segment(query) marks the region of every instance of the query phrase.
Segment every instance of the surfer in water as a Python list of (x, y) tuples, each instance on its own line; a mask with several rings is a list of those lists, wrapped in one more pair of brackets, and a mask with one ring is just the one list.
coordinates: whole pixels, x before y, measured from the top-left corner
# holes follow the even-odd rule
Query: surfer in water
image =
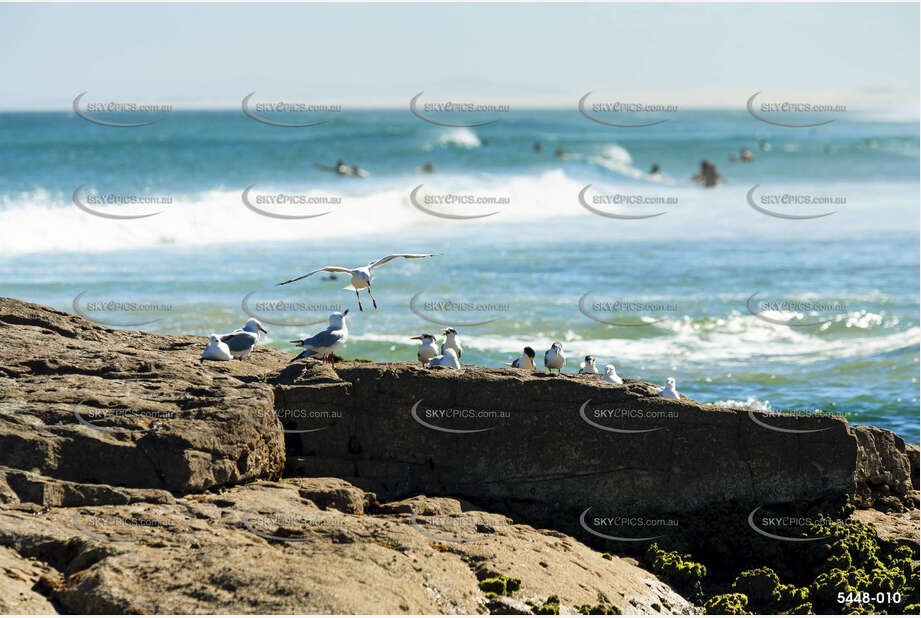
[(701, 166), (700, 171), (692, 177), (692, 180), (708, 188), (716, 186), (723, 178), (722, 174), (719, 173), (714, 165), (708, 161), (704, 160), (700, 164)]

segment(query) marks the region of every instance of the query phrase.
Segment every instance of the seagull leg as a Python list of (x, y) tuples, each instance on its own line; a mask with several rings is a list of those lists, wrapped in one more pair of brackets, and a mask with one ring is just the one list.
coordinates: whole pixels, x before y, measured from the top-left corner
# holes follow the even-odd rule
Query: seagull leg
[(376, 301), (373, 296), (370, 285), (368, 286), (369, 296), (371, 297), (374, 308), (377, 309)]
[(357, 289), (355, 290), (356, 294), (356, 298), (358, 299), (358, 303), (359, 309), (360, 311), (364, 311), (363, 310), (359, 294), (358, 290)]

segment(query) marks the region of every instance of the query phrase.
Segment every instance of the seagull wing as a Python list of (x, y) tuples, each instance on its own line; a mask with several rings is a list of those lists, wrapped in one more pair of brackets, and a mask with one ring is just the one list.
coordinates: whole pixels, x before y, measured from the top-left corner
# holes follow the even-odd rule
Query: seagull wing
[(547, 366), (548, 366), (548, 361), (550, 356), (551, 350), (547, 350), (545, 353), (544, 358), (544, 365)]
[(239, 330), (221, 337), (221, 341), (227, 344), (228, 348), (233, 352), (234, 351), (238, 352), (253, 347), (257, 341), (256, 335), (247, 331)]
[(351, 274), (351, 269), (335, 266), (326, 266), (295, 278), (280, 283), (277, 285), (284, 285), (310, 276), (319, 272), (327, 271), (328, 272), (334, 272), (347, 273)]
[(319, 349), (331, 347), (340, 341), (343, 337), (342, 330), (329, 328), (303, 341), (301, 345), (303, 347), (313, 349)]
[(384, 264), (394, 259), (399, 258), (414, 259), (432, 257), (440, 254), (392, 254), (369, 264), (369, 268), (374, 268)]

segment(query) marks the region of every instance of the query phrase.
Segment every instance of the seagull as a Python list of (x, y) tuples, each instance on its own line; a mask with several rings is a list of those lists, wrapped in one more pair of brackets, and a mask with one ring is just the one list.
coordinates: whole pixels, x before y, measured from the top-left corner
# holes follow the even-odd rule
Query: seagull
[(241, 329), (237, 329), (227, 334), (220, 336), (221, 341), (226, 344), (234, 358), (244, 359), (251, 354), (258, 340), (260, 331), (264, 333), (268, 332), (257, 319), (251, 317)]
[(201, 359), (207, 360), (224, 361), (232, 360), (233, 357), (227, 344), (221, 341), (219, 335), (211, 333), (209, 342), (202, 354)]
[(411, 337), (414, 340), (420, 340), (422, 343), (418, 346), (417, 357), (424, 368), (429, 360), (438, 355), (438, 349), (435, 342), (435, 337), (430, 334), (421, 334), (423, 335)]
[(429, 361), (428, 366), (430, 368), (437, 366), (446, 367), (456, 369), (461, 369), (461, 365), (458, 359), (458, 356), (453, 348), (447, 348), (442, 355), (436, 356)]
[(532, 371), (536, 371), (536, 366), (534, 362), (535, 352), (531, 347), (524, 347), (522, 355), (510, 363), (503, 363), (506, 365), (516, 368)]
[(354, 290), (358, 299), (359, 310), (364, 311), (358, 293), (360, 289), (367, 288), (374, 307), (377, 308), (376, 302), (371, 291), (371, 282), (373, 278), (371, 270), (392, 260), (398, 258), (414, 259), (432, 257), (440, 254), (393, 254), (372, 262), (366, 266), (362, 266), (352, 269), (336, 266), (327, 266), (278, 284), (283, 285), (308, 277), (319, 272), (346, 273), (351, 275), (351, 283), (343, 289)]
[(676, 390), (675, 378), (669, 377), (666, 381), (666, 385), (662, 388), (656, 390), (657, 394), (664, 398), (678, 400), (680, 398)]
[(589, 374), (593, 375), (599, 373), (595, 365), (595, 358), (590, 355), (584, 357), (584, 361), (580, 368), (579, 374)]
[(441, 353), (444, 354), (447, 348), (453, 349), (456, 353), (458, 360), (462, 355), (462, 347), (457, 335), (455, 328), (448, 328), (443, 331), (445, 339), (441, 346)]
[(560, 374), (566, 360), (562, 350), (562, 344), (559, 342), (554, 342), (549, 350), (546, 351), (544, 357), (544, 365), (549, 369), (552, 374), (552, 369), (557, 369)]
[(601, 380), (607, 382), (618, 384), (623, 384), (623, 380), (617, 375), (616, 370), (614, 365), (609, 364), (605, 366), (603, 376), (602, 374)]
[(304, 352), (295, 357), (292, 361), (308, 358), (321, 357), (323, 362), (331, 362), (334, 366), (333, 353), (345, 344), (349, 335), (346, 320), (349, 311), (347, 308), (343, 313), (335, 312), (329, 316), (329, 327), (309, 338), (290, 341), (304, 348)]

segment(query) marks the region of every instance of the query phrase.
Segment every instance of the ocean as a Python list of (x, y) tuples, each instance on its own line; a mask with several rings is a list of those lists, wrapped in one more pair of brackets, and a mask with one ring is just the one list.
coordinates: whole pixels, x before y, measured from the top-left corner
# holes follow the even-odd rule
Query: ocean
[[(415, 359), (413, 336), (454, 326), (462, 336), (464, 362), (498, 367), (531, 345), (539, 358), (554, 340), (562, 341), (572, 372), (586, 354), (616, 365), (618, 375), (658, 382), (674, 376), (679, 391), (701, 402), (807, 414), (820, 410), (894, 430), (911, 442), (919, 442), (919, 136), (917, 119), (849, 111), (823, 127), (793, 128), (762, 123), (745, 111), (678, 111), (654, 127), (611, 127), (592, 121), (573, 109), (504, 112), (494, 124), (475, 127), (436, 126), (405, 110), (341, 111), (315, 127), (281, 127), (260, 123), (237, 111), (171, 111), (150, 125), (131, 128), (100, 126), (69, 112), (1, 113), (0, 121), (0, 294), (78, 312), (107, 325), (164, 333), (225, 333), (257, 314), (270, 333), (264, 343), (297, 355), (289, 341), (322, 329), (329, 311), (349, 309), (351, 339), (340, 353), (349, 360), (403, 361)], [(280, 288), (276, 283), (327, 265), (359, 266), (390, 253), (440, 253), (429, 259), (395, 260), (375, 270), (376, 310), (363, 290), (361, 311), (344, 278), (311, 277)], [(705, 159), (715, 164), (724, 181), (713, 189), (690, 181)], [(339, 159), (368, 171), (368, 177), (340, 176), (316, 165), (333, 166)], [(738, 161), (741, 148), (752, 151), (754, 162)]]

